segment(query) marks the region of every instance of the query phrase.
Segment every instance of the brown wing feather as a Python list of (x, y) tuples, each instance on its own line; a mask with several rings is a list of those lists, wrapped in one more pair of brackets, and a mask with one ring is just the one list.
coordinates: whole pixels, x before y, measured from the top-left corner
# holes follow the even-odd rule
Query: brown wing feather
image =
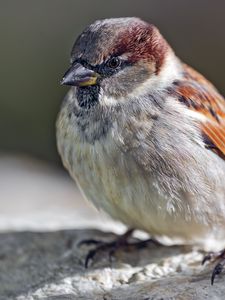
[(225, 160), (225, 100), (219, 93), (213, 85), (201, 75), (197, 72), (188, 66), (184, 64), (184, 79), (173, 83), (176, 85), (175, 93), (180, 101), (186, 105), (191, 109), (198, 112), (204, 116), (201, 126), (203, 137), (207, 147), (216, 153)]

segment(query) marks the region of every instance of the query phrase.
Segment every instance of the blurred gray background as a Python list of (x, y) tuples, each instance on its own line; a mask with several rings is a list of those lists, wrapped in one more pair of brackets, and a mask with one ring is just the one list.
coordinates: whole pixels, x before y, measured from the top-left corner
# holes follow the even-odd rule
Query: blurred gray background
[(174, 48), (178, 56), (201, 72), (213, 82), (221, 92), (225, 94), (224, 78), (225, 74), (225, 0), (151, 0), (131, 1), (125, 0), (115, 1), (98, 0), (92, 1), (78, 0), (0, 0), (0, 117), (0, 229), (51, 228), (72, 227), (82, 224), (81, 216), (97, 224), (94, 218), (93, 210), (88, 210), (75, 186), (66, 174), (62, 172), (62, 167), (55, 147), (55, 121), (63, 96), (68, 88), (58, 85), (69, 64), (69, 56), (71, 47), (75, 39), (85, 26), (95, 20), (101, 18), (128, 16), (138, 16), (158, 26), (160, 30)]

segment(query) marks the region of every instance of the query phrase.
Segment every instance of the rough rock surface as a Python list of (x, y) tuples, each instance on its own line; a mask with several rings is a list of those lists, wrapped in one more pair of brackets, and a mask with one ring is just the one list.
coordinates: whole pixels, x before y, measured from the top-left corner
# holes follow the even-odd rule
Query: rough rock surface
[(210, 274), (212, 265), (201, 267), (202, 254), (183, 247), (164, 247), (151, 244), (146, 248), (137, 250), (131, 249), (117, 252), (113, 261), (109, 262), (107, 253), (99, 253), (88, 270), (84, 268), (85, 255), (92, 246), (83, 245), (78, 247), (79, 240), (96, 237), (95, 238), (109, 241), (115, 238), (114, 234), (93, 230), (67, 230), (63, 231), (41, 233), (29, 232), (5, 233), (0, 235), (0, 299), (37, 300), (68, 300), (72, 299), (133, 300), (138, 299), (142, 300), (197, 299), (225, 299), (225, 290), (224, 277), (217, 278), (214, 286), (210, 286)]

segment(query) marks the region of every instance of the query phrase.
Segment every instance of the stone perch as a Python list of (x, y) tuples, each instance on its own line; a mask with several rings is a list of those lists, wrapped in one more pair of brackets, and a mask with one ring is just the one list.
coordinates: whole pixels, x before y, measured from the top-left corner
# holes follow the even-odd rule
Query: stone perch
[(184, 247), (164, 247), (151, 244), (146, 248), (139, 250), (121, 251), (117, 253), (115, 259), (110, 263), (106, 252), (97, 256), (88, 270), (84, 268), (85, 255), (91, 246), (84, 245), (77, 247), (80, 240), (94, 238), (109, 241), (116, 237), (111, 233), (106, 233), (96, 230), (65, 230), (61, 231), (37, 233), (33, 232), (5, 233), (0, 234), (0, 300), (70, 300), (74, 299), (107, 300), (162, 300), (183, 299), (187, 300), (208, 299), (224, 299), (225, 291), (225, 278), (221, 277), (216, 278), (214, 286), (209, 285), (212, 265), (200, 266), (203, 255)]

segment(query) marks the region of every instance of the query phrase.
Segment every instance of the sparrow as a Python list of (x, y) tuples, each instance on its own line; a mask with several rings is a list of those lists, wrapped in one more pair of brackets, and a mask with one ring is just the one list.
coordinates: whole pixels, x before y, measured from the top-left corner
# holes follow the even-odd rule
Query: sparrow
[(220, 260), (213, 272), (212, 283), (225, 258), (223, 250), (225, 246), (225, 100), (213, 85), (199, 73), (181, 61), (155, 26), (137, 18), (133, 17), (99, 20), (88, 26), (75, 41), (71, 54), (71, 66), (63, 77), (62, 84), (72, 86), (63, 102), (57, 121), (57, 146), (64, 165), (76, 182), (85, 197), (113, 218), (121, 221), (130, 228), (143, 230), (156, 240), (168, 245), (177, 244), (194, 245), (206, 251), (219, 251)]

